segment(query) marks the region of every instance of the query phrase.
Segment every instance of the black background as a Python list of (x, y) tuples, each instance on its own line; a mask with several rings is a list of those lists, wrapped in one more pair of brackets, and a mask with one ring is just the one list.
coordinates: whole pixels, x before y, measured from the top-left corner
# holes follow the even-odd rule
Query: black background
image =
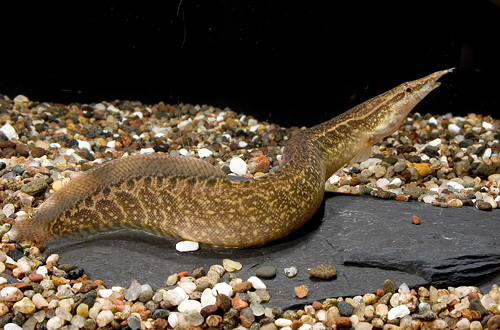
[(437, 70), (458, 67), (455, 72), (442, 78), (443, 85), (429, 96), (416, 110), (424, 113), (465, 115), (470, 112), (489, 114), (499, 118), (500, 7), (497, 0), (346, 1), (210, 1), (204, 0), (120, 1), (3, 1), (0, 8), (0, 92), (12, 97), (22, 93), (33, 100), (65, 103), (76, 102), (87, 103), (118, 99), (139, 100), (145, 103), (157, 102), (206, 104), (225, 107), (285, 126), (298, 125), (310, 126), (323, 121), (405, 81), (415, 79)]

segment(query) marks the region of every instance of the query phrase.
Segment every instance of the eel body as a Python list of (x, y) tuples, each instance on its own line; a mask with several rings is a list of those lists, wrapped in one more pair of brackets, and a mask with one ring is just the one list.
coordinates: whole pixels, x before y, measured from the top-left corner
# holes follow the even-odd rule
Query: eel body
[(260, 245), (285, 237), (299, 228), (311, 218), (320, 206), (324, 193), (325, 181), (346, 163), (354, 159), (373, 144), (396, 131), (414, 106), (439, 85), (438, 79), (452, 69), (436, 72), (420, 79), (404, 83), (355, 107), (348, 111), (330, 120), (306, 130), (289, 140), (285, 147), (281, 166), (279, 170), (262, 177), (244, 182), (232, 182), (224, 172), (204, 161), (196, 158), (155, 154), (126, 157), (108, 162), (82, 174), (51, 196), (32, 217), (15, 222), (9, 234), (11, 239), (24, 244), (40, 240), (49, 240), (74, 233), (98, 231), (111, 227), (132, 227), (152, 231), (156, 233), (218, 246), (241, 247)]

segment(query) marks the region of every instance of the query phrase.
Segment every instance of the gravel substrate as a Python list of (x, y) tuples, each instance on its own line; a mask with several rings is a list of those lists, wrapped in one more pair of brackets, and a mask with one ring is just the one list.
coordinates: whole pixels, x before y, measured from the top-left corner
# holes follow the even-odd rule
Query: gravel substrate
[[(106, 329), (225, 328), (316, 330), (354, 327), (358, 330), (385, 329), (497, 329), (500, 322), (500, 292), (495, 285), (488, 294), (482, 294), (474, 287), (409, 289), (404, 283), (397, 290), (389, 280), (377, 292), (351, 298), (339, 297), (313, 303), (297, 311), (283, 311), (272, 303), (263, 281), (256, 277), (241, 280), (236, 273), (243, 265), (229, 259), (207, 270), (199, 269), (165, 276), (165, 287), (155, 291), (147, 284), (132, 283), (128, 289), (86, 277), (82, 269), (71, 265), (59, 265), (57, 255), (44, 256), (42, 247), (22, 247), (11, 242), (6, 233), (16, 218), (32, 215), (43, 201), (71, 180), (75, 172), (87, 170), (103, 162), (132, 154), (160, 152), (204, 159), (230, 175), (257, 177), (278, 169), (284, 145), (289, 138), (305, 128), (285, 128), (225, 109), (206, 106), (156, 104), (147, 106), (139, 102), (121, 101), (69, 105), (35, 102), (20, 94), (13, 99), (0, 95), (0, 198), (2, 209), (0, 214), (2, 242), (0, 256), (0, 325), (5, 329)], [(360, 164), (346, 165), (325, 183), (328, 190), (407, 201), (416, 200), (442, 207), (472, 206), (489, 211), (500, 206), (500, 145), (499, 120), (474, 114), (463, 117), (422, 115), (413, 113), (399, 130), (373, 147), (373, 156)], [(336, 269), (330, 265), (320, 265), (321, 276), (336, 276)], [(295, 289), (297, 296), (307, 297), (307, 282)], [(260, 275), (264, 278), (285, 270), (264, 269)], [(287, 276), (293, 276), (293, 269), (286, 269)]]

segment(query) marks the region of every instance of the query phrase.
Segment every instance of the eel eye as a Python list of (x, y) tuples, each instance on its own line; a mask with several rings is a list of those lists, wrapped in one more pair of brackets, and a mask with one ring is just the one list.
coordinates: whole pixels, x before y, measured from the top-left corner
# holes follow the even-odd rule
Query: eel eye
[(406, 90), (407, 93), (411, 93), (412, 91), (412, 89), (408, 87)]

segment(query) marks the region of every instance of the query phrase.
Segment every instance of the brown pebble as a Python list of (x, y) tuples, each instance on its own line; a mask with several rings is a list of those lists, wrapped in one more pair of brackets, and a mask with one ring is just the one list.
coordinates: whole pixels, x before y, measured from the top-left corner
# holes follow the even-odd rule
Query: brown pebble
[(230, 298), (223, 294), (218, 294), (216, 298), (216, 305), (220, 308), (225, 312), (229, 311), (229, 310), (231, 307), (231, 302)]
[(492, 205), (490, 203), (486, 202), (478, 202), (477, 204), (477, 208), (480, 210), (488, 211), (492, 209)]
[(421, 222), (420, 218), (418, 216), (414, 215), (413, 215), (411, 220), (412, 222), (412, 224), (419, 225)]
[(206, 305), (208, 306), (204, 306), (200, 311), (200, 314), (205, 318), (213, 314), (217, 311), (219, 307), (216, 305)]
[(337, 317), (336, 322), (337, 327), (351, 327), (352, 323), (350, 319), (348, 317), (344, 317), (340, 316), (342, 317)]
[(252, 283), (250, 282), (243, 282), (235, 284), (232, 287), (234, 293), (243, 292), (245, 292), (251, 289), (252, 287)]
[(163, 330), (167, 329), (168, 325), (168, 321), (164, 319), (160, 318), (156, 318), (154, 322), (154, 328), (158, 330)]
[(320, 264), (320, 265), (313, 267), (309, 272), (312, 277), (314, 277), (322, 279), (329, 279), (337, 275), (337, 271), (334, 266), (327, 264)]
[(292, 325), (290, 327), (293, 329), (291, 330), (296, 330), (300, 328), (303, 324), (304, 323), (300, 320), (293, 320)]
[(34, 282), (41, 282), (43, 279), (43, 275), (35, 273), (33, 273), (28, 276), (29, 280), (33, 281)]
[(322, 309), (322, 303), (319, 302), (319, 301), (315, 301), (312, 303), (312, 307), (316, 310), (318, 310)]
[(82, 293), (86, 293), (98, 287), (96, 286), (99, 286), (92, 281), (90, 280), (86, 280), (82, 282), (82, 286), (81, 286), (79, 291), (78, 292)]
[(20, 282), (16, 282), (18, 283), (12, 283), (4, 284), (0, 285), (0, 290), (6, 287), (15, 287), (21, 290), (22, 289), (32, 288), (30, 287), (32, 286), (28, 283)]
[(192, 278), (193, 276), (196, 280), (197, 279), (203, 276), (206, 276), (206, 273), (203, 267), (200, 267), (192, 271)]
[(495, 330), (499, 327), (500, 323), (500, 315), (493, 315), (487, 322), (487, 326), (489, 330)]
[(37, 158), (41, 157), (45, 155), (45, 149), (44, 149), (40, 147), (36, 147), (31, 150), (31, 155), (33, 158)]
[(301, 298), (301, 299), (306, 297), (308, 293), (308, 286), (306, 285), (301, 285), (294, 288), (295, 295), (299, 298)]
[(249, 328), (252, 324), (252, 323), (249, 319), (242, 315), (240, 315), (240, 321), (242, 326), (246, 328)]
[(258, 164), (255, 169), (256, 173), (257, 172), (267, 173), (269, 171), (270, 167), (271, 166), (267, 163), (263, 162), (263, 163)]
[(216, 328), (222, 321), (222, 317), (219, 315), (211, 315), (205, 320), (206, 324), (210, 327)]
[(407, 194), (401, 194), (396, 196), (396, 200), (399, 201), (409, 202), (411, 199), (411, 195)]

